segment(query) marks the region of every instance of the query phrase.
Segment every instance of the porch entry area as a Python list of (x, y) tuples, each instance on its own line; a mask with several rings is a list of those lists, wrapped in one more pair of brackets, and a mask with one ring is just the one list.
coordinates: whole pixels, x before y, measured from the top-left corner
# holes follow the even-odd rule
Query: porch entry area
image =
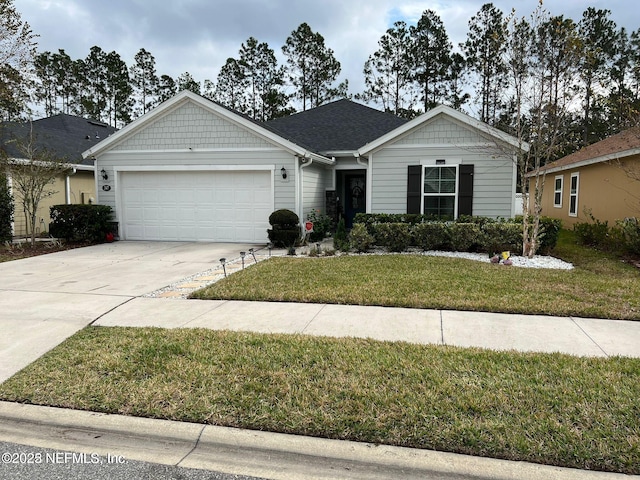
[(366, 170), (338, 170), (336, 173), (336, 193), (338, 208), (338, 212), (342, 215), (345, 220), (345, 225), (347, 229), (352, 228), (354, 219), (357, 213), (366, 213)]

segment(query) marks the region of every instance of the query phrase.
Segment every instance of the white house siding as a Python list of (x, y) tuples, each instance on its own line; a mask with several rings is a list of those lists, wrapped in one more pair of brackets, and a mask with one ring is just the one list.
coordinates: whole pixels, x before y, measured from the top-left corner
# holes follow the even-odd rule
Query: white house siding
[(473, 215), (499, 217), (512, 217), (513, 198), (515, 193), (514, 176), (515, 167), (512, 161), (499, 152), (497, 148), (478, 132), (449, 119), (436, 117), (432, 121), (409, 133), (395, 142), (385, 146), (372, 154), (372, 189), (371, 212), (382, 213), (406, 213), (407, 205), (407, 170), (409, 165), (419, 165), (424, 161), (433, 161), (443, 159), (452, 163), (474, 164), (474, 174)]
[[(274, 209), (285, 208), (296, 210), (296, 160), (293, 154), (270, 142), (251, 131), (192, 103), (187, 103), (156, 120), (149, 125), (132, 133), (96, 159), (97, 197), (98, 203), (111, 206), (116, 213), (116, 221), (121, 216), (119, 187), (120, 177), (128, 171), (194, 171), (267, 169), (272, 171), (274, 190)], [(282, 166), (287, 169), (287, 178), (283, 179), (281, 173)], [(103, 168), (109, 177), (106, 181), (100, 173)], [(105, 184), (109, 190), (104, 191)]]
[(302, 220), (306, 219), (307, 215), (313, 210), (325, 211), (325, 200), (326, 192), (332, 173), (330, 170), (323, 166), (315, 164), (302, 168), (303, 188), (303, 205)]

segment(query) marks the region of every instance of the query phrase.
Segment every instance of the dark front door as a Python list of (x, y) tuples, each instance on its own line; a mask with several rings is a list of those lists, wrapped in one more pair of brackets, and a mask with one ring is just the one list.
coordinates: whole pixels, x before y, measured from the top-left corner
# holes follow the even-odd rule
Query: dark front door
[(344, 203), (345, 225), (348, 229), (352, 227), (354, 218), (357, 213), (366, 213), (366, 176), (364, 172), (362, 173), (353, 173), (345, 174), (344, 181)]

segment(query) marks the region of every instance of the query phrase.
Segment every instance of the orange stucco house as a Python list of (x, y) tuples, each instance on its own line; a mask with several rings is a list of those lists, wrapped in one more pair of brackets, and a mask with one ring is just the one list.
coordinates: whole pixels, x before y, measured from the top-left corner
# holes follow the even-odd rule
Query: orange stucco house
[[(562, 219), (564, 228), (570, 228), (576, 223), (591, 221), (590, 215), (602, 222), (607, 221), (611, 226), (618, 220), (630, 217), (640, 217), (640, 128), (632, 128), (575, 152), (541, 168), (539, 172), (545, 175), (542, 202), (542, 215)], [(532, 173), (528, 179), (533, 182)], [(532, 182), (530, 190), (534, 191)]]

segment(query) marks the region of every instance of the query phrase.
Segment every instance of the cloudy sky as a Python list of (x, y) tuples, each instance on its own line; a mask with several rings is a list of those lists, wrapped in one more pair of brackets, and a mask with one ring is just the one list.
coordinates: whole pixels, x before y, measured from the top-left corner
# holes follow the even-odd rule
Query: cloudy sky
[[(116, 51), (128, 65), (132, 65), (134, 55), (143, 47), (154, 55), (158, 75), (167, 74), (175, 78), (188, 70), (197, 81), (214, 80), (227, 57), (236, 57), (241, 44), (251, 36), (269, 44), (283, 64), (281, 47), (291, 32), (305, 21), (315, 31), (323, 35), (327, 46), (333, 49), (342, 66), (342, 79), (349, 78), (351, 93), (358, 93), (363, 87), (362, 69), (367, 57), (377, 49), (378, 38), (398, 19), (414, 25), (424, 10), (431, 9), (439, 15), (454, 46), (465, 40), (469, 19), (487, 2), (481, 0), (145, 0), (14, 0), (15, 7), (38, 35), (38, 51), (54, 51), (62, 48), (74, 59), (85, 58), (92, 46), (97, 45), (107, 52)], [(640, 13), (635, 0), (545, 0), (545, 7), (553, 15), (564, 15), (578, 21), (588, 6), (612, 10), (611, 18), (620, 26), (631, 32), (640, 28)], [(519, 16), (529, 16), (537, 6), (538, 0), (494, 0), (493, 4), (507, 14), (514, 8)]]

